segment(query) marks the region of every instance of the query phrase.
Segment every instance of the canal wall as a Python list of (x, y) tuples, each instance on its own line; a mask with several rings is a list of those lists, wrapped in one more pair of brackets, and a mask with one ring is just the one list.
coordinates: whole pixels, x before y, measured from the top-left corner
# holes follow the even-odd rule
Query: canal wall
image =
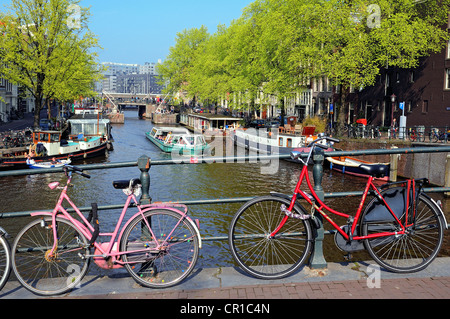
[[(450, 187), (450, 153), (425, 153), (423, 154), (389, 155), (371, 155), (357, 157), (363, 160), (371, 162), (394, 163), (397, 159), (397, 176), (407, 178), (428, 178), (433, 185)], [(361, 140), (343, 140), (334, 147), (347, 151), (371, 149), (379, 149), (408, 148), (417, 146), (424, 147), (435, 147), (446, 144), (434, 143), (411, 143), (407, 141), (396, 141), (363, 139)]]

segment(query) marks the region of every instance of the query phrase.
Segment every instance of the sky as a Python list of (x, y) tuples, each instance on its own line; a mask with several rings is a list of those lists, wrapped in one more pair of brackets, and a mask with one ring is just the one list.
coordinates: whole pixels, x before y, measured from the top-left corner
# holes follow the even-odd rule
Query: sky
[[(215, 33), (219, 24), (224, 24), (229, 26), (231, 21), (240, 17), (244, 8), (255, 0), (81, 0), (80, 5), (84, 7), (90, 7), (91, 16), (89, 26), (92, 32), (98, 36), (103, 50), (99, 50), (99, 62), (114, 62), (119, 63), (142, 64), (146, 62), (157, 62), (159, 58), (163, 61), (169, 52), (169, 48), (175, 44), (176, 34), (186, 29), (198, 28), (205, 24), (211, 34)], [(9, 4), (11, 0), (0, 0), (0, 11), (4, 9), (4, 4)]]

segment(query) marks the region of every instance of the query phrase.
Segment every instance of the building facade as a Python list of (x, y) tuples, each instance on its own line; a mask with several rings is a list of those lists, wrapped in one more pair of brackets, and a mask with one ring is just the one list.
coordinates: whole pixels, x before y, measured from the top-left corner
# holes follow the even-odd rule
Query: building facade
[(96, 84), (96, 88), (97, 92), (123, 93), (146, 94), (161, 94), (161, 87), (156, 82), (157, 71), (156, 68), (160, 61), (157, 63), (151, 63), (147, 62), (143, 65), (106, 62), (101, 63), (107, 70), (103, 72), (104, 80)]

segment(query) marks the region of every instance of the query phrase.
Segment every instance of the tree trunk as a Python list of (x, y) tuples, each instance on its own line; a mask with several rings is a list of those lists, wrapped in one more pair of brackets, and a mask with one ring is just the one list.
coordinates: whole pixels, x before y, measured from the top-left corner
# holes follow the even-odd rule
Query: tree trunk
[(285, 112), (285, 103), (284, 98), (281, 98), (280, 101), (280, 106), (281, 114), (280, 123), (281, 121), (280, 126), (283, 127), (284, 127), (284, 122), (286, 121), (284, 121), (286, 113)]
[(39, 129), (40, 125), (40, 114), (42, 107), (42, 97), (36, 97), (35, 99), (34, 118), (34, 125), (33, 123), (34, 129)]
[(346, 103), (347, 89), (343, 89), (343, 85), (340, 85), (339, 96), (339, 107), (335, 108), (338, 113), (336, 129), (337, 136), (342, 137), (344, 136), (345, 128), (345, 123), (347, 111), (346, 107)]

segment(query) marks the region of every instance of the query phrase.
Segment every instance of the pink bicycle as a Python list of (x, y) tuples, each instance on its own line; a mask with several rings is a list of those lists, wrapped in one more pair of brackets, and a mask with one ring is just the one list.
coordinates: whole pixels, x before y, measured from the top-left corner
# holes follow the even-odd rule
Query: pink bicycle
[[(66, 165), (64, 169), (67, 179), (67, 184), (61, 188), (58, 182), (49, 184), (50, 189), (62, 189), (54, 211), (33, 213), (32, 216), (41, 217), (23, 228), (16, 237), (12, 249), (12, 268), (20, 283), (27, 289), (36, 294), (46, 296), (62, 294), (80, 286), (81, 281), (88, 271), (89, 263), (91, 259), (102, 269), (112, 269), (124, 267), (135, 280), (143, 286), (153, 288), (165, 288), (178, 284), (188, 276), (194, 269), (202, 243), (197, 223), (187, 216), (187, 207), (183, 205), (167, 205), (161, 204), (141, 205), (136, 197), (140, 195), (141, 183), (139, 179), (113, 182), (113, 186), (123, 191), (128, 196), (113, 233), (100, 233), (96, 204), (92, 204), (92, 210), (86, 219), (66, 193), (72, 181), (72, 172), (87, 178), (91, 178), (75, 166)], [(126, 213), (133, 201), (139, 211), (121, 227)], [(65, 200), (76, 212), (72, 215), (62, 206)], [(110, 240), (104, 243), (97, 242), (97, 237), (106, 237)]]
[[(316, 147), (329, 148), (319, 143), (325, 139), (336, 143), (340, 141), (329, 137), (323, 137), (318, 139), (309, 145), (310, 149), (307, 160), (302, 160), (300, 152), (291, 152), (292, 158), (302, 161), (303, 166), (298, 183), (292, 196), (274, 193), (269, 196), (258, 197), (244, 204), (233, 217), (229, 232), (229, 243), (234, 259), (248, 274), (263, 279), (278, 279), (294, 273), (304, 264), (311, 252), (314, 240), (313, 231), (318, 227), (317, 218), (319, 214), (336, 229), (335, 243), (343, 252), (350, 253), (366, 249), (374, 260), (388, 271), (403, 273), (417, 272), (427, 267), (437, 256), (443, 243), (444, 229), (448, 228), (444, 214), (438, 203), (425, 194), (422, 187), (427, 181), (423, 179), (387, 184), (378, 188), (374, 183), (374, 178), (384, 176), (390, 172), (387, 165), (363, 165), (359, 166), (369, 175), (363, 196), (354, 216), (334, 209), (326, 205), (316, 193), (311, 183), (308, 171), (308, 163)], [(345, 218), (347, 225), (339, 226), (326, 212)], [(302, 185), (305, 180), (310, 194), (302, 190)], [(373, 198), (364, 207), (368, 194)], [(297, 199), (303, 199), (306, 203), (300, 203)]]

